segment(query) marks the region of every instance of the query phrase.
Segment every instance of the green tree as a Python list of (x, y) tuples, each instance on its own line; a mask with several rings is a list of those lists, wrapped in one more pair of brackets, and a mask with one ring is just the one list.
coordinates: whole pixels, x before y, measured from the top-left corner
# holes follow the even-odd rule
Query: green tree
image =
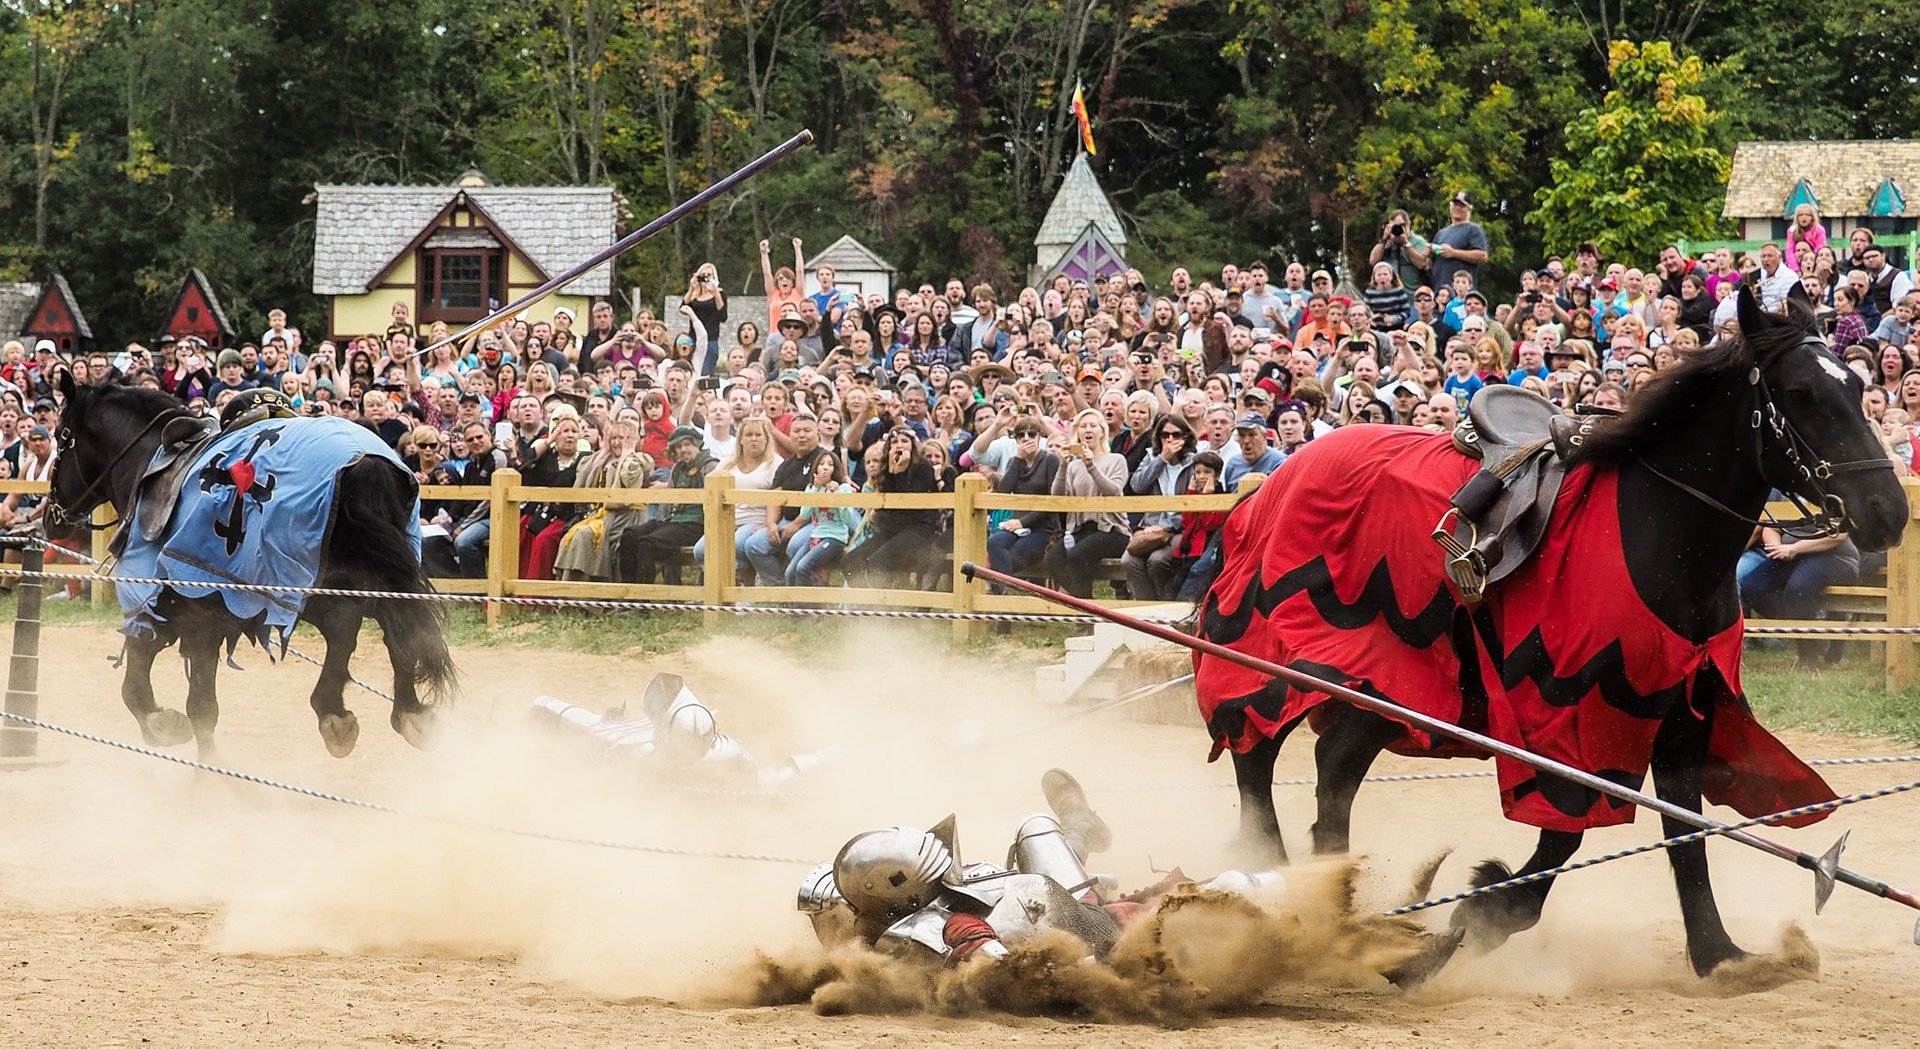
[(1694, 90), (1703, 77), (1703, 64), (1697, 56), (1678, 59), (1671, 44), (1616, 41), (1611, 45), (1609, 69), (1614, 84), (1600, 107), (1583, 110), (1568, 127), (1563, 155), (1552, 160), (1552, 182), (1535, 193), (1539, 205), (1526, 220), (1542, 232), (1548, 244), (1564, 251), (1583, 241), (1594, 241), (1606, 254), (1645, 254), (1651, 246), (1674, 238), (1710, 236), (1722, 227), (1718, 214), (1730, 164), (1722, 146), (1721, 116)]

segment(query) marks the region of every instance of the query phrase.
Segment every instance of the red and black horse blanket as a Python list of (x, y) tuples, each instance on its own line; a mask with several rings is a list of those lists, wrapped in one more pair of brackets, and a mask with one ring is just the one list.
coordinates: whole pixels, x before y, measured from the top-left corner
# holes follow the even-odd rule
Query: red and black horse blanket
[[(1220, 572), (1203, 605), (1200, 635), (1234, 649), (1376, 695), (1638, 790), (1645, 780), (1656, 730), (1678, 703), (1711, 720), (1705, 797), (1753, 817), (1835, 797), (1823, 780), (1753, 719), (1740, 688), (1741, 621), (1701, 645), (1678, 636), (1647, 607), (1630, 580), (1622, 540), (1614, 470), (1582, 466), (1568, 472), (1540, 549), (1472, 610), (1462, 604), (1430, 532), (1478, 464), (1454, 450), (1449, 437), (1403, 427), (1365, 425), (1336, 430), (1288, 460), (1226, 523)], [(1276, 685), (1266, 675), (1198, 654), (1196, 688), (1215, 750), (1243, 752), (1314, 710), (1330, 696)], [(1632, 821), (1635, 807), (1502, 758), (1496, 763), (1506, 816), (1545, 829), (1574, 831)], [(1486, 753), (1408, 726), (1393, 751), (1417, 756), (1486, 758)]]

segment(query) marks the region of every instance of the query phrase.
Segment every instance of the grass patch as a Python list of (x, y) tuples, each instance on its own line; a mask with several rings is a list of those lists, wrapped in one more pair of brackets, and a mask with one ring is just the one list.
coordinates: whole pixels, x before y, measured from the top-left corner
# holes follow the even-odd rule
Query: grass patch
[(1815, 674), (1796, 667), (1793, 651), (1748, 648), (1743, 667), (1743, 681), (1749, 700), (1761, 722), (1771, 728), (1793, 727), (1834, 734), (1884, 737), (1909, 743), (1920, 743), (1920, 691), (1890, 692), (1885, 688), (1882, 664), (1869, 645), (1855, 645), (1843, 662)]

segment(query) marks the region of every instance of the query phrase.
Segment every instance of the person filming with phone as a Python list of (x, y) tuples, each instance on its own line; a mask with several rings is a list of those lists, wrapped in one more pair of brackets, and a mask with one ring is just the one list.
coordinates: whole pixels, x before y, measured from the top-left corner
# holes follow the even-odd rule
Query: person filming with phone
[(1368, 260), (1369, 268), (1385, 261), (1393, 266), (1403, 286), (1409, 290), (1430, 284), (1428, 277), (1431, 258), (1431, 247), (1428, 241), (1413, 230), (1408, 212), (1403, 209), (1397, 209), (1389, 215), (1375, 244), (1370, 251)]

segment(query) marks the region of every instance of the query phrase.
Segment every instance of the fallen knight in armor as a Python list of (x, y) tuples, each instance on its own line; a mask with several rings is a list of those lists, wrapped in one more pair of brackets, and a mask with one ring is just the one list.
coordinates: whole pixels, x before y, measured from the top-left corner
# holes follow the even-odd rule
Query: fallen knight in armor
[[(834, 859), (814, 867), (802, 880), (797, 909), (808, 915), (822, 944), (831, 947), (854, 939), (877, 948), (953, 965), (976, 956), (995, 960), (1047, 931), (1066, 932), (1086, 943), (1091, 960), (1105, 957), (1127, 926), (1153, 913), (1160, 899), (1183, 886), (1244, 896), (1285, 893), (1286, 881), (1280, 871), (1224, 871), (1207, 880), (1190, 879), (1177, 870), (1153, 885), (1122, 896), (1112, 878), (1088, 874), (1085, 860), (1111, 846), (1110, 828), (1092, 809), (1080, 784), (1065, 770), (1052, 769), (1040, 781), (1051, 812), (1031, 815), (1019, 823), (1005, 865), (960, 860), (953, 814), (927, 830), (897, 827), (866, 831), (847, 841)], [(1381, 974), (1399, 986), (1412, 986), (1438, 971), (1461, 943), (1460, 929), (1441, 934), (1422, 934), (1420, 953)]]

